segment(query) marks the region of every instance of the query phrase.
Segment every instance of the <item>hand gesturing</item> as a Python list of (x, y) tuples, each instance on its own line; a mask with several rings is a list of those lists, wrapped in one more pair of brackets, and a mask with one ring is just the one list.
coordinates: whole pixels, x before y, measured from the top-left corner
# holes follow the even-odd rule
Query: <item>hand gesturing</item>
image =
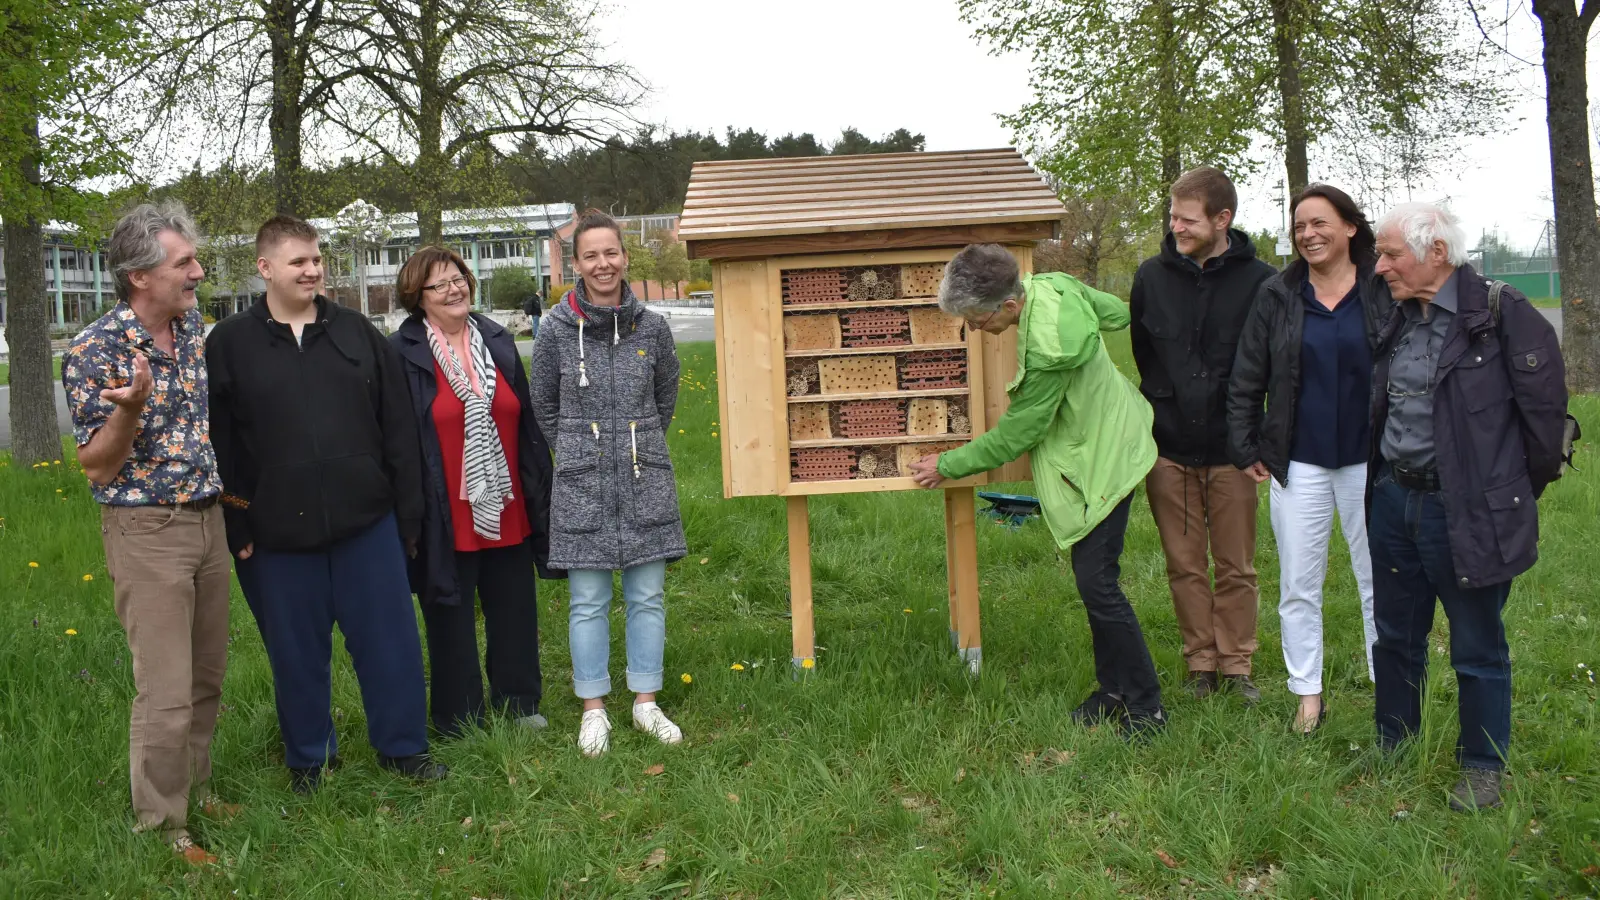
[(133, 375), (131, 383), (121, 388), (101, 390), (100, 395), (101, 399), (115, 404), (135, 413), (141, 412), (153, 389), (153, 379), (147, 357), (142, 354), (136, 354), (133, 363)]

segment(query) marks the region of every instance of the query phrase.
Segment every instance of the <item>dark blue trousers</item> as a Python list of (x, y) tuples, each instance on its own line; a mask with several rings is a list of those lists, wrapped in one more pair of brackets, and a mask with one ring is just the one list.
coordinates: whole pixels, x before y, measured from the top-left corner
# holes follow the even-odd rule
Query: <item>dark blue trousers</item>
[(1373, 655), (1375, 679), (1375, 715), (1380, 744), (1388, 749), (1419, 729), (1436, 597), (1443, 607), (1450, 625), (1450, 658), (1457, 676), (1460, 731), (1457, 744), (1459, 762), (1462, 766), (1500, 770), (1510, 739), (1511, 683), (1509, 651), (1501, 616), (1512, 583), (1470, 588), (1459, 586), (1450, 549), (1444, 507), (1439, 493), (1410, 490), (1396, 484), (1385, 467), (1373, 486), (1368, 534), (1374, 579), (1374, 612), (1377, 634)]
[(420, 641), (406, 571), (404, 551), (392, 514), (359, 533), (318, 552), (290, 553), (257, 550), (250, 559), (236, 561), (240, 583), (261, 631), (273, 674), (277, 710), (287, 766), (304, 769), (324, 764), (338, 749), (331, 714), (331, 681), (332, 629), (336, 623), (344, 636), (360, 686), (371, 743), (381, 756), (404, 757), (427, 751), (426, 695)]

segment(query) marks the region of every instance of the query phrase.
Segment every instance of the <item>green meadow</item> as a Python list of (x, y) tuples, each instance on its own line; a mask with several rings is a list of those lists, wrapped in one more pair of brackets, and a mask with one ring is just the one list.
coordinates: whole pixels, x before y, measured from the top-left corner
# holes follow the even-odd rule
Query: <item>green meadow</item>
[[(818, 667), (801, 681), (791, 676), (784, 514), (779, 498), (722, 500), (714, 355), (710, 344), (686, 344), (679, 415), (670, 432), (691, 556), (669, 569), (668, 684), (660, 700), (689, 738), (671, 749), (627, 728), (627, 695), (615, 695), (613, 752), (598, 761), (581, 758), (574, 744), (580, 704), (571, 694), (563, 583), (539, 583), (547, 731), (526, 733), (505, 720), (433, 749), (453, 770), (445, 783), (421, 787), (383, 773), (366, 741), (358, 687), (342, 647), (335, 650), (334, 707), (345, 764), (309, 799), (290, 793), (277, 736), (271, 679), (254, 621), (235, 593), (230, 664), (214, 751), (217, 792), (244, 808), (232, 821), (193, 819), (195, 837), (220, 857), (218, 866), (189, 870), (152, 837), (131, 834), (126, 747), (132, 676), (84, 476), (71, 463), (32, 469), (0, 461), (0, 897), (45, 898), (1033, 897), (1280, 898), (1582, 897), (1600, 894), (1600, 738), (1593, 668), (1599, 666), (1600, 466), (1587, 445), (1573, 473), (1542, 498), (1541, 563), (1515, 583), (1506, 617), (1514, 661), (1514, 734), (1504, 809), (1468, 816), (1448, 812), (1444, 797), (1454, 782), (1455, 684), (1447, 663), (1448, 625), (1438, 614), (1424, 733), (1392, 758), (1377, 754), (1354, 584), (1341, 538), (1334, 537), (1327, 597), (1329, 724), (1311, 738), (1294, 735), (1278, 640), (1277, 563), (1263, 496), (1258, 561), (1261, 596), (1258, 708), (1224, 695), (1196, 703), (1177, 688), (1184, 671), (1158, 538), (1142, 496), (1136, 500), (1122, 571), (1162, 676), (1172, 727), (1147, 744), (1128, 746), (1113, 730), (1075, 728), (1067, 715), (1093, 687), (1088, 630), (1069, 569), (1041, 523), (979, 525), (985, 667), (972, 679), (949, 646), (940, 497), (930, 492), (812, 499)], [(1591, 428), (1600, 427), (1600, 401), (1583, 397), (1573, 407)], [(622, 616), (614, 618), (613, 674), (622, 672)]]

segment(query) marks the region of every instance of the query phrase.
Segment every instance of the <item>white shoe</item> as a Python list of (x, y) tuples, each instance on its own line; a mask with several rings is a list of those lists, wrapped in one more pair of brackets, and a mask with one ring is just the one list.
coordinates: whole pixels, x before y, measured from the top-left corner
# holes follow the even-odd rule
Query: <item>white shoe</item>
[(666, 744), (677, 744), (683, 740), (683, 731), (661, 711), (654, 701), (633, 705), (633, 722), (636, 729), (653, 735)]
[(604, 755), (609, 750), (611, 723), (605, 709), (591, 709), (584, 712), (581, 719), (578, 737), (578, 746), (585, 757), (594, 758)]

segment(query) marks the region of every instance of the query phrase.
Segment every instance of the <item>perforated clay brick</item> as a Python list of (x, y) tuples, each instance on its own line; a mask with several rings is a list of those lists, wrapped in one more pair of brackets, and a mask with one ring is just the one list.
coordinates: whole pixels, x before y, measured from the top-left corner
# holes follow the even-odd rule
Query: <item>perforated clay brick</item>
[(839, 404), (838, 419), (838, 432), (842, 438), (861, 438), (897, 436), (906, 434), (906, 411), (901, 401), (890, 399), (844, 402)]
[(904, 354), (900, 363), (900, 379), (903, 390), (924, 390), (962, 386), (967, 383), (967, 363), (965, 350), (943, 350)]
[(817, 481), (848, 480), (854, 477), (857, 460), (857, 451), (851, 448), (803, 448), (791, 452), (791, 481)]
[(782, 285), (782, 304), (787, 305), (797, 305), (840, 302), (846, 299), (848, 281), (843, 270), (834, 268), (783, 270), (781, 277)]
[(844, 347), (891, 346), (901, 346), (910, 343), (908, 311), (902, 308), (854, 310), (840, 314), (842, 340)]

